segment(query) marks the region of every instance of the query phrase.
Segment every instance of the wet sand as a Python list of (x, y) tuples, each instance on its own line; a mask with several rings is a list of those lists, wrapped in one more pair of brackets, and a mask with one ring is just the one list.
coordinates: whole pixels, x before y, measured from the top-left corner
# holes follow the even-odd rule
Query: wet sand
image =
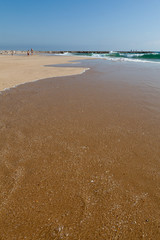
[(4, 90), (4, 89), (13, 87), (17, 85), (22, 84), (26, 82), (31, 82), (37, 80), (51, 77), (64, 76), (78, 74), (82, 73), (85, 69), (81, 68), (73, 68), (72, 66), (69, 68), (55, 68), (57, 67), (51, 68), (50, 68), (45, 65), (62, 64), (67, 63), (74, 60), (82, 60), (82, 57), (58, 56), (52, 56), (35, 55), (25, 56), (21, 55), (19, 56), (15, 55), (11, 56), (0, 55), (0, 91)]
[(53, 78), (26, 84), (2, 93), (0, 97), (0, 210), (0, 238), (4, 240), (23, 239), (59, 239), (73, 240), (135, 239), (160, 239), (160, 233), (160, 133), (160, 100), (159, 75), (160, 69), (156, 66), (107, 62), (103, 60), (82, 61), (81, 68), (90, 68), (90, 70), (81, 75)]

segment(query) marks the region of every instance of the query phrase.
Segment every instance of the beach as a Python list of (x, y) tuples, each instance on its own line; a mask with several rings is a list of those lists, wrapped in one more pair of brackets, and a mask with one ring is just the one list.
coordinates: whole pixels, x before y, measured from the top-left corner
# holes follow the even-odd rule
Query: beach
[(82, 73), (85, 69), (80, 68), (78, 69), (70, 67), (71, 68), (66, 68), (46, 67), (49, 65), (60, 64), (67, 63), (73, 60), (78, 60), (83, 58), (77, 57), (72, 57), (66, 56), (68, 57), (48, 56), (42, 56), (36, 55), (30, 56), (19, 54), (19, 56), (17, 55), (12, 56), (10, 55), (0, 55), (0, 91), (4, 90), (4, 89), (13, 87), (20, 84), (46, 78), (71, 75)]
[[(97, 59), (85, 59), (81, 57), (47, 56), (0, 56), (0, 168), (0, 238), (4, 240), (23, 239), (43, 240), (58, 239), (72, 240), (137, 239), (160, 239), (160, 140), (160, 84), (159, 80), (160, 68), (158, 64), (116, 62)], [(69, 62), (74, 60), (80, 62), (75, 64)], [(10, 89), (4, 91), (5, 87)]]

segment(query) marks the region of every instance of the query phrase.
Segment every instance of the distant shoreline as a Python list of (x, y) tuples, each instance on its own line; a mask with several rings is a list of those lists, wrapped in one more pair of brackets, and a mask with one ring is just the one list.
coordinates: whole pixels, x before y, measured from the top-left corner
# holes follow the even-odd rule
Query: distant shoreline
[[(45, 54), (43, 53), (52, 54), (66, 54), (64, 53), (85, 54), (93, 53), (100, 54), (107, 54), (113, 52), (111, 51), (34, 51), (34, 53), (39, 54)], [(12, 54), (12, 51), (13, 51), (14, 54), (27, 54), (27, 51), (19, 50), (13, 50), (15, 49), (11, 50), (0, 50), (0, 54), (5, 55)], [(116, 51), (114, 52), (121, 53), (135, 53), (140, 54), (153, 53), (156, 51)]]

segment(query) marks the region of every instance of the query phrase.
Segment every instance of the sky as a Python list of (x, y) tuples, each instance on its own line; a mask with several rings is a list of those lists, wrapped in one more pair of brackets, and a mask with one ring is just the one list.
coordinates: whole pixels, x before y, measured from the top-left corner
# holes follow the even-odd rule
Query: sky
[(160, 0), (76, 0), (0, 0), (0, 49), (17, 49), (24, 50), (32, 48), (36, 50), (60, 50), (65, 51), (70, 50), (74, 51), (97, 50), (108, 51), (115, 50), (149, 50), (160, 51)]

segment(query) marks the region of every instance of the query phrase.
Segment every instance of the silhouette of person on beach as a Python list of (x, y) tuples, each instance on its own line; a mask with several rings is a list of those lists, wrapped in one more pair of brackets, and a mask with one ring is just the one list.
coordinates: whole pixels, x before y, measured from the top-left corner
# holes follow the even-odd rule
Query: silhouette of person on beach
[(31, 47), (31, 55), (33, 55), (33, 49)]
[(29, 49), (27, 52), (27, 56), (29, 56)]

